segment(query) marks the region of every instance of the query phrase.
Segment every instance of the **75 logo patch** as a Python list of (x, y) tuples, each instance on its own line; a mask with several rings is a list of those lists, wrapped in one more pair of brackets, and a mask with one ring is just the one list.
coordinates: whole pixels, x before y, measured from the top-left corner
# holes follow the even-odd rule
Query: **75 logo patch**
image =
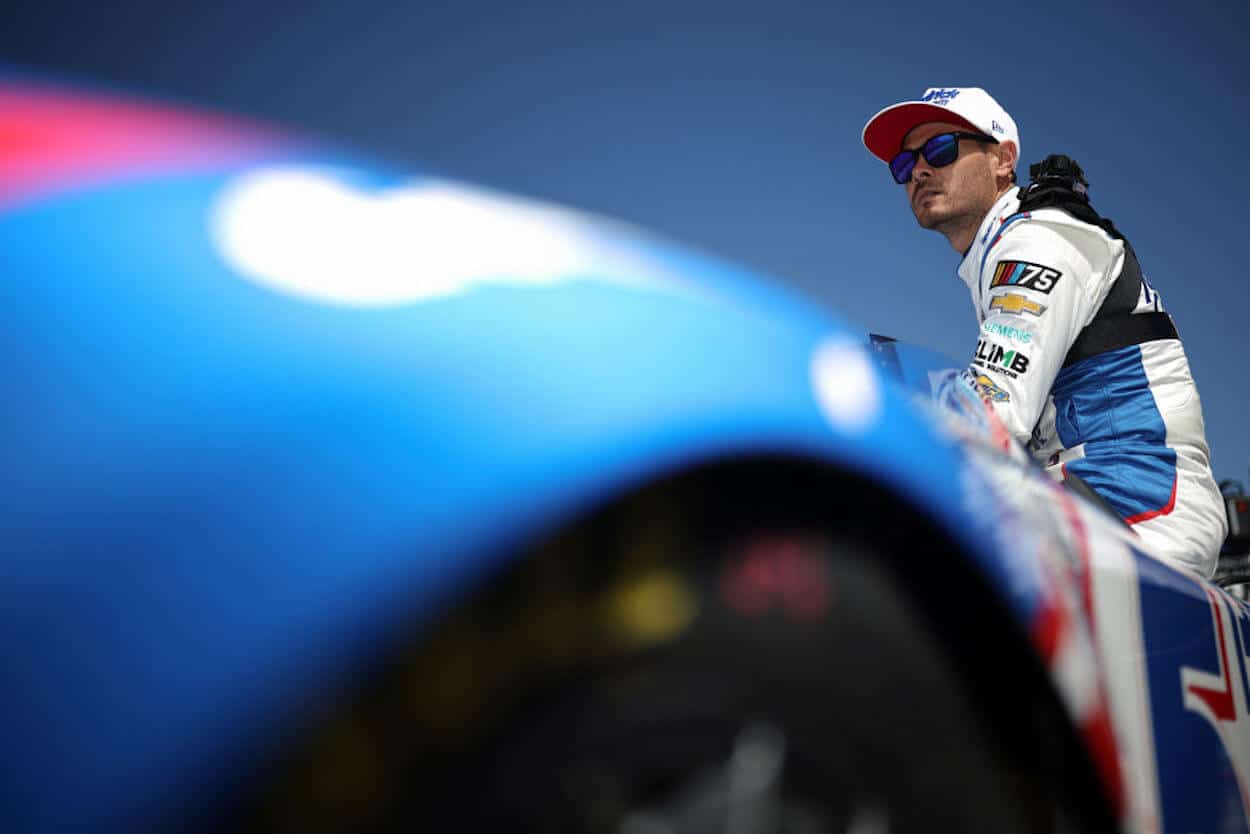
[(989, 287), (1009, 286), (1035, 290), (1042, 293), (1049, 294), (1062, 275), (1060, 271), (1039, 264), (1015, 261), (1002, 261), (997, 265)]

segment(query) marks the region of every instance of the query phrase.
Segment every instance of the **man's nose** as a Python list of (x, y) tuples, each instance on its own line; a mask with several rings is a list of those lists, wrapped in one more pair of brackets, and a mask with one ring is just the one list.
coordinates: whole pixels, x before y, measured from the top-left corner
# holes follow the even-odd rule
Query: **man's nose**
[(918, 155), (912, 171), (912, 175), (913, 179), (926, 178), (933, 175), (934, 172), (932, 167), (922, 155)]

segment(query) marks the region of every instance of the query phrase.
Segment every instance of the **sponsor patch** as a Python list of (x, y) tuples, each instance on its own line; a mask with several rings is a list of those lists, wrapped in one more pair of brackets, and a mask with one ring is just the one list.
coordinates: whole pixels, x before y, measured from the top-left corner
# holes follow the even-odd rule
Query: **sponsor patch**
[(1047, 310), (1047, 306), (1031, 300), (1021, 295), (1014, 293), (1007, 293), (996, 295), (991, 299), (990, 310), (999, 310), (1013, 314), (1026, 313), (1035, 316), (1040, 316)]
[(959, 88), (928, 88), (920, 100), (937, 105), (944, 106), (948, 105), (950, 101), (959, 95), (961, 91)]
[(1009, 261), (1001, 261), (996, 268), (989, 287), (1009, 286), (1035, 290), (1048, 295), (1062, 275), (1060, 271), (1041, 265), (1027, 262)]
[(978, 374), (975, 378), (974, 384), (978, 392), (984, 398), (994, 402), (1010, 402), (1010, 396), (1007, 392), (997, 386), (989, 377), (984, 374)]
[(982, 324), (982, 332), (987, 334), (1004, 338), (1018, 344), (1030, 344), (1034, 334), (1030, 331), (995, 321), (987, 321)]
[(993, 342), (982, 339), (978, 341), (974, 362), (979, 367), (1003, 374), (1013, 379), (1027, 372), (1030, 361), (1026, 355), (1017, 350), (1008, 350)]

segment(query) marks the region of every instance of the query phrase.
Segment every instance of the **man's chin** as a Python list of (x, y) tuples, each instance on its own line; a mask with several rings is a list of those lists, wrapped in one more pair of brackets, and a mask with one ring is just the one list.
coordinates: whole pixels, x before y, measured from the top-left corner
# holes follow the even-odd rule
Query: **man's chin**
[(946, 219), (945, 215), (930, 208), (913, 208), (914, 217), (915, 216), (919, 225), (925, 229), (935, 229)]

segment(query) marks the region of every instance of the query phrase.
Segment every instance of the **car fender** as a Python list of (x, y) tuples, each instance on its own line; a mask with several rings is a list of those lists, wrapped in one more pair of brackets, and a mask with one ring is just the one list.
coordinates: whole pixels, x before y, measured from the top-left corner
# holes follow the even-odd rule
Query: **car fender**
[[(914, 407), (913, 393), (883, 369), (867, 333), (748, 272), (611, 222), (420, 173), (410, 174), (344, 150), (213, 114), (22, 80), (0, 82), (0, 128), (14, 138), (0, 158), (0, 265), (10, 280), (0, 339), (10, 370), (3, 449), (5, 574), (0, 594), (0, 655), (13, 683), (5, 693), (6, 796), (24, 796), (16, 830), (55, 829), (72, 819), (95, 828), (145, 821), (179, 803), (192, 786), (220, 784), (242, 748), (324, 682), (342, 675), (400, 621), (434, 620), (519, 551), (517, 545), (646, 480), (706, 461), (761, 454), (794, 455), (862, 476), (941, 526), (996, 591), (1024, 634), (1081, 673), (1052, 677), (1089, 740), (1107, 731), (1090, 637), (1063, 536), (1018, 507), (989, 467)], [(1103, 776), (1117, 784), (1114, 753), (1103, 752)]]

